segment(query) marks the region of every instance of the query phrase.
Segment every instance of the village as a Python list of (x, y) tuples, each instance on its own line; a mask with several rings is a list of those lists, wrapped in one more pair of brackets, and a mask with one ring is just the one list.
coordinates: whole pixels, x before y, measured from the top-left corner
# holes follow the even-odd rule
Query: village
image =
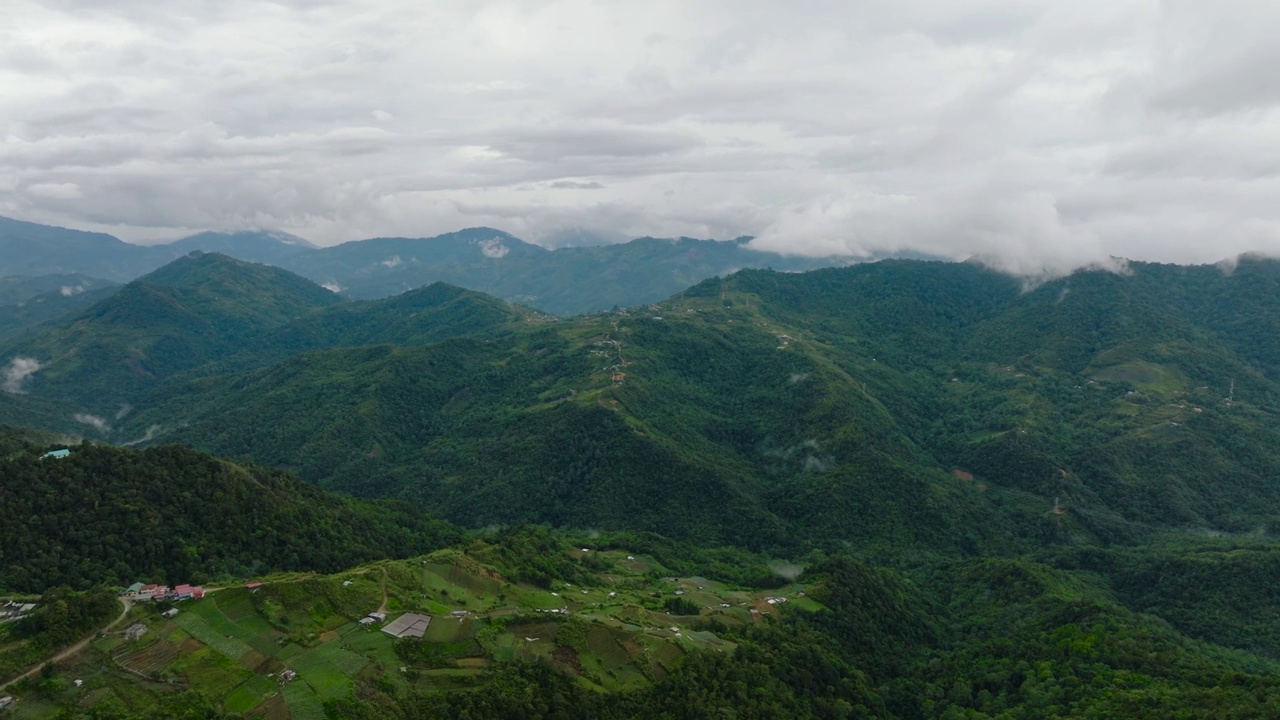
[[(323, 718), (323, 703), (351, 694), (357, 677), (374, 671), (391, 684), (422, 689), (473, 682), (494, 662), (539, 656), (596, 689), (633, 687), (664, 675), (686, 652), (696, 649), (730, 650), (734, 646), (703, 626), (709, 617), (728, 624), (758, 623), (777, 614), (783, 602), (819, 609), (795, 583), (766, 591), (730, 587), (706, 578), (676, 576), (650, 557), (616, 550), (598, 552), (581, 546), (564, 549), (571, 558), (597, 557), (609, 567), (579, 584), (560, 580), (545, 588), (507, 582), (458, 551), (445, 551), (413, 560), (381, 562), (334, 576), (287, 574), (216, 587), (136, 582), (117, 591), (126, 613), (88, 642), (87, 650), (58, 663), (65, 683), (60, 703), (115, 695), (114, 685), (129, 677), (145, 686), (199, 687), (206, 696), (225, 698), (225, 710), (234, 715), (286, 712), (296, 718)], [(11, 686), (6, 704), (30, 718), (55, 718), (54, 706), (29, 685)], [(687, 615), (672, 614), (671, 601), (679, 599)]]

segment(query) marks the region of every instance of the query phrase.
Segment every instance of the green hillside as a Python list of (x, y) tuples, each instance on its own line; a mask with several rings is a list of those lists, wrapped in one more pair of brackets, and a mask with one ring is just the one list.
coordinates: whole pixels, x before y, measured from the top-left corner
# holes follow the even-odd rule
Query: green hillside
[(27, 358), (38, 362), (41, 368), (22, 384), (21, 390), (48, 399), (73, 403), (83, 412), (110, 421), (124, 407), (137, 403), (142, 392), (171, 375), (243, 348), (265, 332), (316, 309), (342, 302), (339, 298), (308, 281), (272, 267), (248, 264), (215, 254), (193, 255), (182, 258), (124, 287), (74, 318), (15, 341), (0, 351), (0, 359)]
[(55, 321), (71, 314), (80, 312), (112, 294), (118, 286), (112, 282), (75, 274), (30, 277), (14, 276), (0, 278), (0, 343), (4, 343), (45, 323)]
[[(24, 717), (497, 718), (823, 718), (1114, 717), (1243, 718), (1269, 716), (1280, 704), (1280, 665), (1264, 656), (1195, 640), (1118, 602), (1107, 578), (1023, 559), (975, 560), (944, 564), (910, 575), (841, 557), (812, 557), (802, 575), (761, 586), (700, 573), (711, 556), (699, 550), (688, 564), (645, 551), (643, 538), (605, 535), (593, 540), (524, 528), (476, 537), (424, 556), (361, 566), (333, 575), (266, 576), (259, 586), (218, 588), (201, 600), (176, 603), (173, 617), (160, 614), (171, 605), (138, 604), (76, 657), (10, 689)], [(0, 668), (32, 645), (60, 646), (85, 626), (43, 613), (0, 633)], [(78, 596), (59, 591), (40, 599), (104, 619), (101, 595)], [(387, 632), (409, 613), (429, 619), (420, 637), (395, 638)], [(741, 552), (731, 560), (739, 571), (759, 561)], [(388, 617), (365, 627), (360, 619), (380, 608)], [(144, 629), (126, 637), (125, 626)]]
[[(1131, 275), (1085, 272), (1026, 291), (1015, 280), (974, 265), (891, 261), (801, 274), (748, 271), (700, 284), (659, 307), (511, 326), (508, 335), (416, 347), (378, 346), (310, 352), (249, 373), (207, 377), (158, 388), (124, 426), (124, 437), (158, 427), (155, 436), (290, 469), (323, 486), (365, 496), (407, 498), (466, 526), (536, 522), (580, 528), (640, 529), (686, 539), (788, 551), (853, 543), (867, 553), (937, 552), (971, 554), (1056, 543), (1135, 542), (1168, 528), (1245, 533), (1272, 523), (1280, 501), (1273, 479), (1280, 471), (1275, 380), (1233, 350), (1228, 337), (1204, 325), (1154, 267), (1136, 266)], [(376, 312), (404, 313), (383, 305), (359, 322), (373, 328)]]
[(457, 532), (402, 505), (358, 502), (334, 497), (279, 472), (238, 465), (174, 445), (140, 451), (76, 444), (67, 458), (41, 458), (51, 437), (12, 430), (0, 433), (0, 515), (23, 520), (0, 524), (0, 590), (35, 592), (61, 584), (84, 589), (102, 583), (127, 584), (140, 579), (175, 583), (256, 574), (272, 570), (334, 571), (366, 560), (420, 553), (455, 540)]

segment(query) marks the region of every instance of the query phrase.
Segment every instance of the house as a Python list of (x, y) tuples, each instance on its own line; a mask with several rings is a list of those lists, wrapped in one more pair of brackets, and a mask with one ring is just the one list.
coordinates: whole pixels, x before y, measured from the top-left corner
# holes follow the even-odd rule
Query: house
[(386, 618), (386, 614), (382, 612), (372, 612), (367, 616), (374, 619), (378, 622), (385, 622)]
[(203, 597), (204, 593), (203, 587), (184, 584), (175, 587), (172, 592), (173, 596), (178, 600), (195, 599), (199, 599)]
[(360, 625), (365, 627), (369, 627), (378, 622), (377, 620), (371, 617), (365, 617), (358, 621)]
[(170, 589), (166, 586), (153, 584), (149, 584), (141, 587), (139, 591), (135, 594), (135, 599), (139, 601), (158, 600), (163, 600), (167, 595)]
[(136, 640), (142, 637), (148, 632), (148, 628), (139, 622), (126, 629), (124, 635), (127, 640)]
[(467, 610), (455, 610), (451, 612), (452, 616), (460, 619), (465, 617), (469, 614)]
[(171, 619), (181, 612), (176, 608), (172, 608), (162, 613), (162, 616), (168, 619)]
[(16, 700), (11, 696), (5, 696), (0, 698), (0, 709), (9, 708)]
[(350, 580), (345, 580), (347, 581), (343, 581), (342, 586), (343, 587), (349, 587), (354, 583)]
[(288, 683), (296, 678), (296, 671), (291, 669), (286, 669), (280, 673), (279, 680), (281, 684)]
[(135, 595), (141, 592), (144, 584), (140, 582), (135, 582), (123, 591), (122, 594)]
[(60, 449), (47, 452), (42, 455), (40, 459), (62, 459), (70, 456), (70, 449)]
[(22, 618), (36, 607), (36, 603), (27, 603), (9, 602), (0, 608), (0, 619), (5, 620), (14, 620)]

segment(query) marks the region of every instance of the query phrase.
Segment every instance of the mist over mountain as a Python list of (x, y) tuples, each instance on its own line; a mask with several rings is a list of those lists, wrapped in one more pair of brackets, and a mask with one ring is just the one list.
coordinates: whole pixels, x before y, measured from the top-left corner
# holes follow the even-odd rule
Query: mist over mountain
[(295, 236), (275, 231), (225, 233), (207, 232), (187, 237), (167, 244), (141, 245), (126, 242), (105, 233), (93, 233), (26, 222), (0, 217), (0, 276), (41, 276), (78, 273), (119, 282), (128, 282), (192, 251), (221, 252), (252, 262), (277, 262), (287, 256), (315, 248), (308, 242)]
[[(802, 258), (752, 250), (749, 237), (730, 241), (643, 238), (588, 247), (567, 246), (549, 250), (493, 228), (470, 228), (429, 238), (372, 238), (320, 249), (303, 239), (276, 231), (227, 233), (205, 232), (164, 245), (134, 246), (104, 235), (91, 235), (19, 222), (24, 232), (14, 232), (10, 248), (26, 260), (9, 265), (0, 257), (0, 273), (65, 272), (68, 262), (83, 273), (96, 266), (112, 268), (109, 278), (126, 282), (191, 251), (216, 252), (247, 261), (281, 266), (343, 294), (362, 299), (383, 298), (440, 281), (479, 291), (555, 314), (568, 315), (659, 301), (700, 280), (746, 268), (772, 268), (791, 272), (854, 262), (850, 257)], [(74, 250), (66, 249), (66, 262), (41, 262), (43, 246), (60, 247), (75, 242)], [(877, 259), (884, 256), (870, 256), (857, 261)]]

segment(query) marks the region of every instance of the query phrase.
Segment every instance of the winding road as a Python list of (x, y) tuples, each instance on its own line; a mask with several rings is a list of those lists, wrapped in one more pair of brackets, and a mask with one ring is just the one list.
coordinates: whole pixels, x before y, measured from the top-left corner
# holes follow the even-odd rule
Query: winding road
[(14, 678), (0, 684), (0, 692), (10, 686), (36, 674), (47, 664), (60, 662), (77, 654), (85, 649), (93, 639), (101, 633), (109, 631), (123, 621), (132, 607), (132, 602), (125, 598), (118, 598), (123, 606), (121, 613), (111, 622), (100, 629), (96, 629), (78, 642), (62, 650)]

